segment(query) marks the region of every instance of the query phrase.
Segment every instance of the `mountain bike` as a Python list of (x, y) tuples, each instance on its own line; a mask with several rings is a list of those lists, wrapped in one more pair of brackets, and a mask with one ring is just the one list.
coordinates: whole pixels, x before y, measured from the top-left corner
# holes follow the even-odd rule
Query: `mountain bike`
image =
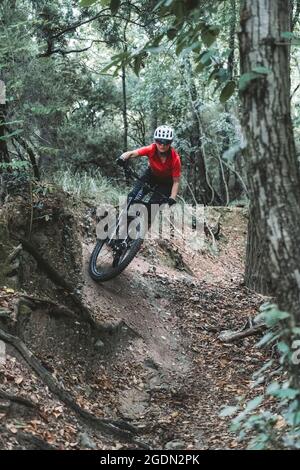
[[(127, 177), (141, 182), (142, 188), (135, 198), (127, 198), (127, 202), (123, 210), (119, 213), (112, 231), (104, 238), (98, 239), (91, 255), (89, 265), (89, 273), (92, 279), (99, 282), (103, 282), (112, 279), (121, 273), (131, 262), (137, 254), (142, 245), (146, 231), (146, 221), (144, 216), (138, 212), (133, 216), (129, 214), (131, 206), (136, 203), (142, 204), (147, 210), (147, 215), (151, 205), (145, 199), (149, 199), (149, 195), (158, 194), (161, 198), (167, 202), (166, 196), (158, 192), (156, 186), (151, 186), (140, 179), (139, 175), (132, 169), (127, 166), (124, 170)], [(126, 233), (126, 236), (122, 235), (122, 229), (125, 223), (127, 227), (133, 223), (135, 231), (134, 238), (131, 233)], [(135, 224), (135, 218), (139, 221)], [(104, 217), (108, 215), (107, 212)]]

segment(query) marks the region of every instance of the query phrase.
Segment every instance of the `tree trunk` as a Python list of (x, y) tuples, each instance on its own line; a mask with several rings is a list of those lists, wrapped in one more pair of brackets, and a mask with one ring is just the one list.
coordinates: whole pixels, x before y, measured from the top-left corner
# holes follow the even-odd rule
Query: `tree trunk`
[(9, 162), (9, 155), (8, 151), (7, 142), (5, 138), (5, 134), (6, 124), (5, 126), (6, 118), (6, 114), (5, 93), (5, 87), (4, 83), (1, 79), (0, 82), (0, 163), (5, 163)]
[(123, 123), (124, 127), (123, 146), (123, 152), (127, 151), (128, 147), (128, 127), (127, 106), (126, 85), (126, 69), (124, 63), (122, 66), (122, 83), (123, 103)]
[[(122, 76), (122, 83), (123, 105), (123, 123), (124, 127), (123, 146), (123, 150), (124, 152), (128, 150), (128, 126), (127, 105), (126, 80), (126, 67), (124, 62), (122, 62), (121, 74)], [(130, 17), (130, 10), (129, 12), (129, 16), (124, 27), (123, 36), (123, 52), (126, 54), (128, 50), (127, 42), (126, 33), (127, 28)]]
[(150, 122), (151, 132), (151, 140), (153, 136), (155, 131), (158, 126), (158, 104), (157, 97), (155, 96), (152, 101), (151, 106)]
[[(282, 32), (290, 31), (290, 18), (289, 3), (285, 0), (243, 0), (241, 7), (241, 30), (239, 37), (241, 64), (241, 74), (248, 73), (260, 65), (268, 69), (268, 74), (259, 74), (257, 78), (250, 81), (241, 94), (243, 109), (242, 123), (247, 141), (248, 180), (251, 203), (248, 246), (246, 265), (246, 280), (249, 287), (256, 287), (277, 297), (280, 308), (293, 312), (299, 325), (300, 321), (300, 235), (299, 231), (300, 215), (300, 177), (297, 163), (290, 108), (289, 42), (280, 36)], [(259, 256), (259, 247), (262, 255), (259, 262), (254, 265), (253, 258)]]
[(5, 123), (4, 106), (0, 104), (0, 163), (9, 162), (9, 157), (7, 145), (5, 138), (5, 130), (4, 121)]
[(193, 149), (190, 153), (192, 168), (192, 178), (194, 195), (198, 203), (205, 205), (220, 205), (221, 201), (220, 197), (210, 181), (210, 177), (208, 173), (207, 163), (205, 157), (205, 153), (202, 144), (203, 131), (200, 114), (198, 110), (199, 100), (197, 88), (193, 76), (191, 63), (189, 57), (187, 57), (184, 62), (183, 73), (185, 73), (187, 90), (190, 102), (190, 106), (192, 117), (192, 124), (190, 134), (190, 142)]
[(231, 0), (231, 9), (230, 14), (231, 16), (230, 21), (229, 42), (229, 46), (230, 52), (228, 58), (228, 76), (231, 81), (233, 77), (234, 68), (235, 50), (235, 45), (236, 23), (237, 19), (236, 4), (236, 0)]
[(265, 295), (271, 294), (272, 289), (264, 266), (267, 264), (269, 259), (267, 249), (268, 251), (267, 240), (265, 234), (260, 234), (258, 225), (256, 219), (256, 209), (254, 204), (250, 203), (249, 212), (248, 232), (246, 254), (245, 285), (255, 291)]

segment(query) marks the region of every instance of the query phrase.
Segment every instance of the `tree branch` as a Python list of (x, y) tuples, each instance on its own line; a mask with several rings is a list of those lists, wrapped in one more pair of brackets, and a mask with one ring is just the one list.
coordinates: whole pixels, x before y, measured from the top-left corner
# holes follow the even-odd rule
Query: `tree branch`
[(20, 396), (14, 395), (12, 395), (0, 389), (0, 399), (8, 400), (8, 401), (16, 403), (20, 405), (25, 406), (34, 410), (38, 410), (38, 405), (27, 399)]
[(103, 15), (103, 12), (108, 11), (110, 11), (110, 8), (105, 8), (99, 12), (94, 16), (84, 21), (79, 22), (75, 23), (72, 25), (68, 25), (66, 28), (59, 32), (54, 35), (51, 36), (50, 39), (53, 40), (58, 38), (64, 34), (75, 30), (79, 27), (85, 24), (87, 24), (101, 17), (102, 16), (112, 16), (107, 14)]
[(60, 48), (58, 49), (53, 50), (49, 49), (45, 52), (38, 55), (37, 57), (48, 57), (54, 54), (56, 54), (58, 53), (62, 55), (63, 56), (73, 53), (79, 53), (84, 52), (88, 50), (92, 47), (94, 43), (99, 42), (107, 43), (106, 42), (106, 41), (93, 40), (90, 45), (82, 49), (65, 50)]
[(267, 328), (265, 324), (262, 324), (258, 325), (243, 331), (233, 332), (235, 331), (227, 331), (221, 332), (219, 336), (219, 340), (225, 343), (230, 343), (244, 338), (247, 337), (259, 334)]

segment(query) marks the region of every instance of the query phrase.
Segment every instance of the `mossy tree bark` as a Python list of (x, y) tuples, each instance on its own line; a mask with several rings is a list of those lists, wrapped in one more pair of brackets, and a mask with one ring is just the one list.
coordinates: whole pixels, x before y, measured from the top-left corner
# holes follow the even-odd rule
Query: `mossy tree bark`
[(242, 124), (247, 140), (247, 158), (249, 190), (251, 202), (248, 247), (246, 265), (246, 281), (248, 286), (273, 295), (277, 298), (280, 307), (293, 313), (300, 324), (300, 234), (299, 230), (300, 214), (300, 178), (296, 154), (290, 110), (290, 74), (289, 70), (290, 54), (289, 40), (282, 38), (282, 33), (291, 30), (289, 1), (283, 0), (244, 0), (241, 5), (241, 29), (239, 36), (242, 75), (250, 72), (257, 67), (264, 67), (255, 79), (251, 80), (241, 93), (243, 108)]

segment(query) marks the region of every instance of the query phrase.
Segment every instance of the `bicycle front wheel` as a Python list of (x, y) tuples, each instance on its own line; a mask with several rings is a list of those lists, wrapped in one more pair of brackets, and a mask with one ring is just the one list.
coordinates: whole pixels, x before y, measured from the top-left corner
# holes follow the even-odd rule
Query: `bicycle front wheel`
[(93, 280), (100, 282), (107, 281), (119, 275), (130, 263), (136, 255), (141, 247), (143, 242), (143, 238), (138, 238), (135, 240), (128, 239), (124, 240), (97, 240), (97, 242), (92, 253), (89, 264), (89, 273)]

